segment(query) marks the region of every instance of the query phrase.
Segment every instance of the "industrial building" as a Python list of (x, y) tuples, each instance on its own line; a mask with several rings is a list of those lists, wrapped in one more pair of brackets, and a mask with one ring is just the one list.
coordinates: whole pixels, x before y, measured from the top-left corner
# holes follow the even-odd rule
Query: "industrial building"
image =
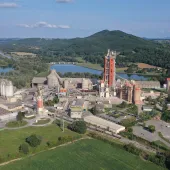
[(108, 86), (108, 83), (107, 83), (102, 80), (101, 81), (99, 87), (99, 95), (102, 99), (102, 97), (107, 98), (111, 97), (110, 96), (110, 90)]
[(142, 89), (143, 88), (147, 88), (156, 89), (160, 89), (161, 87), (160, 82), (158, 81), (136, 81), (137, 86)]
[(18, 102), (13, 102), (15, 103), (6, 103), (0, 104), (0, 108), (2, 108), (10, 112), (15, 112), (19, 111), (23, 109), (22, 103)]
[(77, 99), (73, 101), (70, 106), (70, 117), (73, 118), (79, 119), (82, 118), (83, 111), (87, 111), (88, 110), (88, 106), (89, 102), (84, 100), (85, 99)]
[(8, 80), (4, 79), (0, 79), (0, 96), (7, 97), (12, 97), (14, 94), (14, 88), (12, 82)]
[(70, 106), (70, 117), (73, 118), (82, 118), (82, 113), (84, 109), (84, 101), (85, 103), (84, 99), (77, 99), (75, 100), (74, 100)]
[(5, 109), (0, 107), (0, 123), (2, 121), (13, 120), (11, 119), (16, 119), (16, 117), (18, 113), (19, 112), (11, 112)]
[(55, 88), (57, 93), (60, 93), (60, 89), (76, 89), (88, 90), (92, 90), (94, 85), (96, 84), (96, 81), (94, 80), (83, 78), (62, 78), (57, 74), (56, 70), (51, 70), (51, 73), (46, 77), (34, 77), (32, 81), (32, 87), (45, 86), (49, 88), (49, 89), (54, 88)]
[(106, 130), (108, 130), (116, 134), (118, 134), (120, 132), (125, 130), (125, 127), (114, 123), (98, 117), (97, 116), (89, 115), (90, 116), (85, 116), (84, 119), (84, 121), (93, 125), (98, 126), (96, 127), (102, 128)]
[(167, 78), (167, 84), (166, 86), (167, 90), (169, 96), (170, 94), (170, 78)]
[(108, 86), (110, 87), (114, 87), (116, 82), (116, 68), (115, 66), (116, 62), (115, 62), (117, 54), (116, 51), (112, 51), (108, 50), (108, 52), (106, 56), (105, 55), (104, 64), (104, 81), (107, 82)]

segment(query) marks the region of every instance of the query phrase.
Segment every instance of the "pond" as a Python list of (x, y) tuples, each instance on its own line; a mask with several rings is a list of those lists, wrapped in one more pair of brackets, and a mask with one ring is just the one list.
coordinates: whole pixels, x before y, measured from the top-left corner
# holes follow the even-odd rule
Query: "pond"
[(0, 67), (0, 73), (6, 73), (13, 70), (13, 68), (9, 67)]
[[(68, 64), (54, 64), (56, 65), (52, 65), (51, 68), (51, 69), (55, 69), (58, 72), (62, 73), (62, 74), (67, 72), (71, 72), (76, 73), (76, 72), (83, 73), (87, 72), (93, 74), (101, 75), (103, 71), (92, 69), (80, 66)], [(117, 73), (117, 75), (123, 78), (131, 80), (131, 79), (136, 80), (146, 80), (149, 78), (141, 75), (133, 74)]]

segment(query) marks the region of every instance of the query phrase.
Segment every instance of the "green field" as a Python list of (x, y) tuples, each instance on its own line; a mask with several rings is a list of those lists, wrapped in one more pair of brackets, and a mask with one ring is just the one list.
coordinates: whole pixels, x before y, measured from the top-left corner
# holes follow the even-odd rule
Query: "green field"
[(37, 123), (34, 123), (34, 125), (41, 125), (46, 124), (50, 122), (50, 119), (41, 119), (40, 121), (39, 119)]
[(10, 121), (12, 122), (8, 122), (6, 125), (7, 127), (12, 128), (19, 127), (27, 125), (27, 121), (21, 121), (23, 122), (15, 121)]
[(149, 162), (141, 160), (140, 158), (125, 151), (121, 149), (112, 146), (101, 141), (96, 140), (92, 139), (85, 139), (87, 140), (82, 140), (75, 143), (52, 150), (41, 153), (31, 157), (26, 158), (23, 160), (19, 161), (0, 167), (0, 170), (56, 170), (163, 170), (163, 168), (157, 166)]
[(77, 136), (78, 134), (71, 131), (67, 129), (66, 128), (64, 134), (61, 129), (58, 126), (54, 125), (48, 125), (50, 126), (40, 127), (30, 127), (17, 130), (4, 130), (0, 131), (0, 162), (5, 161), (19, 157), (18, 153), (19, 155), (18, 149), (20, 144), (24, 143), (26, 137), (31, 136), (29, 135), (34, 134), (42, 136), (42, 140), (43, 138), (41, 145), (39, 146), (31, 152), (37, 152), (47, 148), (46, 142), (49, 141), (55, 141), (57, 142), (58, 137), (63, 136), (69, 136), (67, 135), (73, 136)]

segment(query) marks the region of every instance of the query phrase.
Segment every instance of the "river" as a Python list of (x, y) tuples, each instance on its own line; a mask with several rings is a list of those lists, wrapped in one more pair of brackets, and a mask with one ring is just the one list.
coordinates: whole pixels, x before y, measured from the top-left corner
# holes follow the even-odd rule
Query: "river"
[[(63, 73), (61, 74), (68, 72), (73, 72), (73, 73), (77, 72), (82, 73), (87, 72), (93, 74), (101, 75), (102, 73), (102, 71), (97, 70), (84, 67), (75, 65), (67, 64), (55, 64), (57, 65), (53, 65), (52, 64), (51, 69), (55, 69), (58, 72)], [(149, 78), (141, 75), (133, 74), (118, 73), (116, 74), (123, 78), (131, 80), (131, 79), (136, 80), (142, 80), (140, 81), (146, 80)]]

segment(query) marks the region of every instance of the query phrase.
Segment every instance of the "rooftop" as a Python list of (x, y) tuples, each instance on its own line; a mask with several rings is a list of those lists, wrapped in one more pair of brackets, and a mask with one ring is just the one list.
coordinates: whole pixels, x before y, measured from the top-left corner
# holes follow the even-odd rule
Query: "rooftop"
[(108, 126), (110, 130), (116, 133), (119, 133), (117, 132), (125, 130), (125, 127), (114, 123), (98, 117), (96, 116), (91, 115), (84, 117), (84, 119), (85, 121), (94, 125), (100, 126), (102, 128), (108, 128)]
[(45, 81), (47, 81), (47, 78), (45, 77), (34, 77), (32, 81), (32, 83), (40, 84), (44, 84)]
[(12, 109), (20, 106), (23, 104), (20, 102), (16, 102), (14, 103), (5, 103), (4, 105), (8, 107), (8, 109)]
[(5, 115), (11, 113), (9, 111), (0, 107), (0, 116)]
[(84, 99), (76, 99), (78, 100), (74, 100), (71, 105), (71, 107), (82, 107), (84, 103)]

